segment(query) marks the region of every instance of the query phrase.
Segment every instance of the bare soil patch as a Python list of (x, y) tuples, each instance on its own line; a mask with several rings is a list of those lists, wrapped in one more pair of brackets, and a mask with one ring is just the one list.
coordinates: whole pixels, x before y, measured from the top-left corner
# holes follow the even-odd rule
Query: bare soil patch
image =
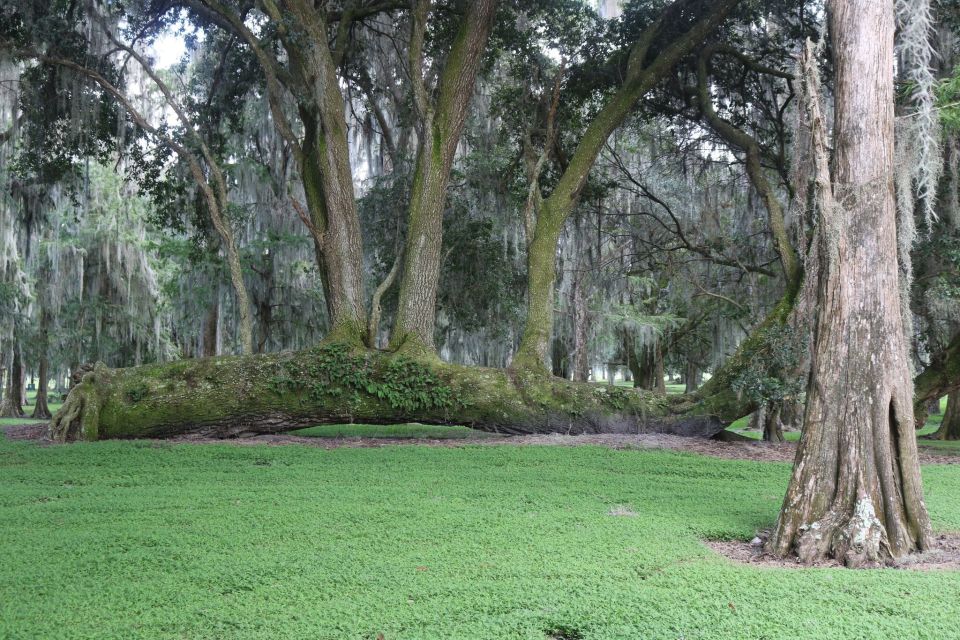
[[(793, 462), (797, 443), (789, 442), (776, 444), (757, 441), (744, 441), (729, 442), (664, 434), (595, 434), (573, 435), (554, 434), (522, 436), (487, 436), (480, 438), (376, 438), (354, 437), (327, 438), (299, 436), (290, 434), (270, 434), (228, 439), (220, 439), (207, 436), (185, 435), (164, 439), (163, 442), (201, 444), (264, 445), (273, 446), (298, 445), (329, 449), (344, 448), (371, 448), (402, 445), (414, 445), (439, 447), (525, 445), (566, 446), (596, 445), (617, 449), (664, 449), (689, 452), (718, 458), (770, 462)], [(0, 427), (9, 439), (43, 441), (46, 434), (46, 422)], [(960, 464), (960, 456), (936, 453), (921, 446), (919, 454), (921, 464)]]
[[(762, 533), (751, 541), (705, 541), (704, 544), (715, 552), (736, 563), (762, 567), (795, 569), (816, 568), (842, 568), (843, 564), (835, 560), (822, 561), (809, 565), (801, 563), (797, 557), (779, 558), (765, 553), (762, 548), (766, 540), (766, 534)], [(933, 548), (920, 553), (910, 555), (887, 565), (878, 565), (872, 568), (892, 568), (924, 571), (935, 570), (960, 570), (960, 533), (945, 533), (936, 535)]]

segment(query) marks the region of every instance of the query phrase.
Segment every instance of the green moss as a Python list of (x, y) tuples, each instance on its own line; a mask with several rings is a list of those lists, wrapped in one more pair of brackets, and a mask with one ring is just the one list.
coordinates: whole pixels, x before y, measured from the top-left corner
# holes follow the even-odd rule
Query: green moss
[(354, 353), (347, 344), (325, 344), (314, 350), (310, 359), (304, 362), (287, 361), (278, 363), (276, 373), (269, 381), (271, 391), (280, 396), (287, 394), (308, 395), (314, 402), (341, 401), (356, 406), (365, 401), (382, 401), (393, 409), (411, 413), (421, 410), (445, 409), (453, 406), (452, 390), (441, 381), (429, 367), (420, 362), (401, 356), (389, 357), (369, 352)]

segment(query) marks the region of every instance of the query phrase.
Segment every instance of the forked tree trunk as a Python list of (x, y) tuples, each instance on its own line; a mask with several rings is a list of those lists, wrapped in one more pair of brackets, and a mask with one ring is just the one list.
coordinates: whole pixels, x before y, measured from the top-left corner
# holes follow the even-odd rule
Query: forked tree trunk
[(943, 417), (941, 425), (937, 432), (931, 436), (932, 439), (943, 440), (960, 440), (960, 391), (954, 391), (948, 397), (947, 405)]
[[(923, 498), (914, 432), (913, 389), (899, 303), (896, 225), (893, 179), (893, 55), (894, 9), (892, 0), (833, 0), (829, 14), (836, 72), (835, 95), (834, 174), (832, 184), (825, 162), (827, 144), (817, 91), (808, 91), (807, 109), (814, 137), (818, 225), (819, 272), (816, 276), (817, 304), (804, 426), (793, 473), (768, 550), (782, 556), (795, 552), (804, 563), (832, 557), (850, 566), (862, 566), (897, 558), (930, 545), (931, 527)], [(803, 81), (809, 83), (814, 73), (811, 46), (807, 46)]]
[(390, 342), (392, 349), (402, 349), (420, 356), (433, 355), (437, 291), (442, 260), (443, 214), (446, 207), (447, 190), (456, 150), (464, 127), (477, 76), (497, 9), (498, 0), (474, 0), (470, 3), (440, 74), (436, 100), (429, 100), (423, 78), (423, 41), (430, 2), (419, 0), (413, 3), (413, 27), (411, 38), (410, 74), (414, 87), (414, 103), (420, 120), (419, 141), (411, 194), (403, 272), (399, 288), (397, 314)]

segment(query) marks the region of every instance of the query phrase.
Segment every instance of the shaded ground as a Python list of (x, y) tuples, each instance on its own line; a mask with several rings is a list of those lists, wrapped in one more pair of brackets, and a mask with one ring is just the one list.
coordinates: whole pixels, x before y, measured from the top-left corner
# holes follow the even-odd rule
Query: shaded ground
[[(759, 442), (727, 442), (662, 434), (620, 434), (505, 436), (473, 431), (460, 427), (432, 427), (428, 425), (404, 425), (405, 429), (397, 429), (392, 425), (383, 426), (367, 425), (336, 425), (322, 428), (327, 434), (318, 435), (316, 427), (286, 434), (261, 435), (227, 440), (187, 435), (161, 440), (169, 443), (228, 444), (242, 446), (271, 445), (300, 445), (327, 449), (395, 446), (399, 444), (440, 447), (459, 447), (469, 445), (541, 445), (564, 446), (598, 445), (616, 449), (665, 449), (695, 453), (718, 458), (764, 462), (793, 462), (797, 442), (774, 444)], [(922, 464), (960, 464), (960, 454), (937, 448), (936, 443), (920, 440), (919, 456)], [(0, 428), (11, 440), (41, 440), (45, 437), (46, 423), (32, 423)], [(341, 434), (364, 432), (356, 427), (369, 427), (369, 433), (390, 436), (386, 437)], [(440, 437), (415, 437), (425, 433), (433, 433)]]
[[(766, 540), (766, 533), (762, 532), (750, 541), (725, 541), (709, 540), (704, 543), (710, 549), (732, 561), (758, 567), (797, 569), (810, 568), (800, 562), (798, 558), (780, 558), (764, 553), (763, 546)], [(933, 548), (921, 553), (911, 555), (893, 564), (893, 568), (925, 571), (936, 570), (960, 570), (960, 533), (943, 533), (936, 536)], [(839, 562), (830, 558), (812, 565), (821, 568), (828, 567), (837, 568), (843, 565)]]

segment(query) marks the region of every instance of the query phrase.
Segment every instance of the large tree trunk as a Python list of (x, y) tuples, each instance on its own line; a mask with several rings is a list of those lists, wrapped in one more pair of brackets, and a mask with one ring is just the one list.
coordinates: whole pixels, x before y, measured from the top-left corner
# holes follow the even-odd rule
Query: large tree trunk
[(430, 2), (420, 0), (414, 3), (411, 43), (410, 72), (414, 87), (414, 102), (420, 121), (418, 150), (411, 195), (403, 273), (400, 283), (397, 315), (391, 337), (391, 347), (422, 355), (434, 354), (435, 305), (441, 265), (443, 217), (450, 174), (487, 42), (496, 12), (497, 0), (474, 0), (465, 14), (440, 76), (435, 104), (429, 102), (423, 78), (423, 39)]
[(941, 425), (937, 432), (931, 436), (932, 439), (943, 440), (960, 440), (960, 391), (954, 391), (948, 397), (946, 411), (944, 412)]
[[(913, 392), (900, 308), (893, 173), (893, 55), (894, 9), (892, 0), (833, 0), (829, 15), (836, 67), (835, 104), (834, 174), (832, 184), (825, 162), (826, 136), (817, 95), (805, 105), (813, 123), (816, 182), (820, 203), (816, 244), (820, 264), (816, 282), (818, 303), (803, 431), (792, 476), (768, 549), (778, 555), (797, 554), (804, 563), (832, 557), (856, 567), (896, 558), (930, 545), (931, 526), (923, 500), (914, 429)], [(811, 47), (806, 51), (805, 83), (813, 72)]]
[(639, 391), (542, 377), (523, 372), (451, 365), (431, 360), (417, 361), (386, 352), (354, 350), (343, 344), (326, 344), (303, 352), (195, 359), (165, 364), (111, 370), (101, 365), (79, 374), (81, 379), (51, 423), (51, 435), (55, 440), (155, 437), (192, 433), (223, 437), (280, 432), (316, 424), (352, 422), (385, 423), (417, 421), (422, 423), (460, 425), (501, 433), (631, 433), (658, 432), (709, 437), (724, 429), (725, 421), (690, 404)]
[(623, 346), (628, 366), (633, 379), (634, 387), (652, 391), (661, 395), (666, 394), (662, 348), (659, 343), (647, 343), (637, 346), (636, 340), (629, 331), (624, 331), (623, 340)]

